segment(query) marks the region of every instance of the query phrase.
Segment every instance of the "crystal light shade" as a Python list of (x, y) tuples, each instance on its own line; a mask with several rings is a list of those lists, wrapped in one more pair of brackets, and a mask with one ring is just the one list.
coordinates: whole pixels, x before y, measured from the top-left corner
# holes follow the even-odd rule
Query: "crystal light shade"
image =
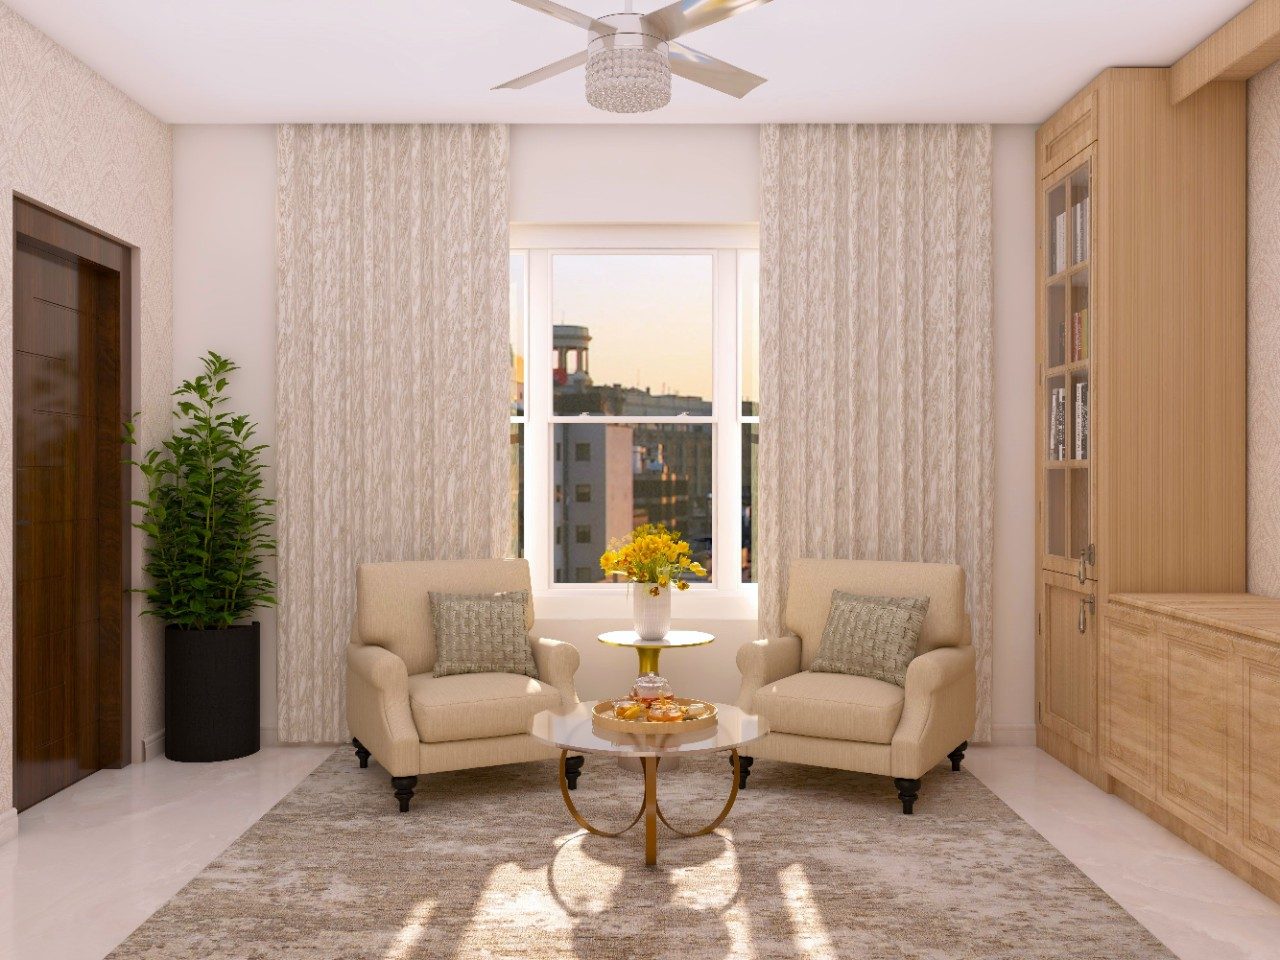
[(613, 47), (591, 52), (586, 69), (586, 98), (591, 105), (599, 109), (616, 113), (636, 113), (657, 110), (667, 105), (671, 97), (671, 74), (666, 45), (661, 43), (656, 50), (637, 47)]

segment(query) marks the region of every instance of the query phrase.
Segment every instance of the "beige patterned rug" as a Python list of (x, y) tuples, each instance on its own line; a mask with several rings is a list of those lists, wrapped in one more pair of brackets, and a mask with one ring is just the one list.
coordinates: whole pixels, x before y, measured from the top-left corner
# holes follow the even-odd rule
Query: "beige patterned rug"
[[(889, 779), (759, 761), (726, 826), (714, 835), (686, 841), (660, 828), (659, 867), (645, 868), (641, 828), (616, 841), (582, 834), (562, 807), (552, 763), (511, 766), (425, 778), (408, 816), (396, 814), (387, 775), (376, 763), (361, 771), (349, 749), (339, 750), (119, 947), (112, 958), (238, 958), (367, 958), (381, 960), (472, 958), (588, 958), (592, 960), (696, 960), (798, 958), (981, 958), (1127, 960), (1171, 957), (1158, 941), (972, 776), (941, 767), (926, 777), (915, 817), (902, 816)], [(660, 801), (673, 822), (686, 828), (718, 811), (729, 784), (729, 766), (722, 756), (689, 763), (660, 780)], [(577, 797), (583, 812), (601, 822), (629, 819), (639, 805), (641, 779), (603, 759), (588, 758)]]

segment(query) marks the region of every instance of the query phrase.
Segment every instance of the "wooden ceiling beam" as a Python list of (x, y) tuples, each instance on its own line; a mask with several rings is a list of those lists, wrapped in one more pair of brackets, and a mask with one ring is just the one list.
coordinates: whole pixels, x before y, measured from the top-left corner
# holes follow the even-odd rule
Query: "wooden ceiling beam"
[(1222, 80), (1246, 80), (1280, 59), (1280, 0), (1256, 0), (1179, 60), (1171, 67), (1171, 87), (1173, 103), (1179, 103), (1209, 83)]

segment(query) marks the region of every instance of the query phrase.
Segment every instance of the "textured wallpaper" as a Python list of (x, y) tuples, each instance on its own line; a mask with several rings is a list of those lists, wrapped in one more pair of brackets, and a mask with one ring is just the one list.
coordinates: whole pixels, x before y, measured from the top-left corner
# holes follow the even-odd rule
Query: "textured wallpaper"
[(1255, 76), (1249, 83), (1248, 344), (1248, 589), (1252, 592), (1280, 598), (1280, 63)]
[[(12, 196), (15, 192), (55, 209), (140, 249), (140, 336), (135, 344), (135, 404), (143, 411), (142, 440), (152, 444), (164, 425), (171, 380), (171, 256), (172, 248), (171, 130), (9, 9), (0, 4), (0, 435), (6, 439), (0, 445), (0, 819), (12, 804), (12, 668), (13, 664), (12, 527)], [(133, 740), (135, 745), (163, 728), (162, 653), (158, 628), (148, 622), (134, 629)]]

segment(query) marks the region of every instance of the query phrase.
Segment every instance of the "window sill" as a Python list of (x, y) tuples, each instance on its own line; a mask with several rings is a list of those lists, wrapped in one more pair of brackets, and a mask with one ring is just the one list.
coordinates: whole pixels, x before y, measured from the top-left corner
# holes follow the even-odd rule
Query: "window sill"
[[(625, 585), (584, 585), (579, 587), (558, 587), (534, 592), (533, 605), (537, 620), (631, 620), (631, 601)], [(753, 621), (758, 619), (757, 588), (753, 585), (745, 585), (737, 589), (693, 588), (672, 597), (672, 623), (692, 620)]]

